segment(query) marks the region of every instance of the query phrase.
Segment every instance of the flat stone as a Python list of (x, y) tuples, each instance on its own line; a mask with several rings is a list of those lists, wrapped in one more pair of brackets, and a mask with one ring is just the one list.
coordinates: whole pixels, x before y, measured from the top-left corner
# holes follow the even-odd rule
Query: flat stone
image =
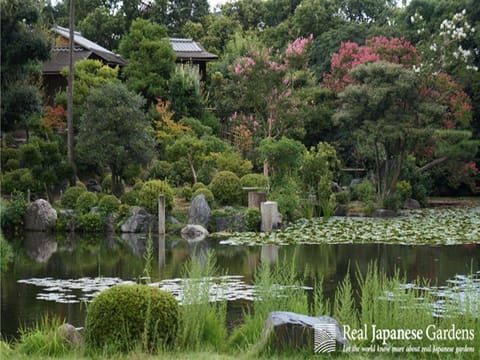
[(288, 350), (290, 351), (298, 349), (313, 352), (314, 348), (315, 333), (320, 331), (322, 336), (327, 338), (335, 349), (338, 350), (348, 345), (348, 341), (343, 334), (343, 330), (339, 323), (333, 318), (328, 316), (313, 317), (301, 314), (290, 312), (276, 311), (269, 314), (265, 322), (261, 338), (257, 345), (258, 347), (271, 346), (271, 350), (277, 351)]
[(397, 215), (397, 213), (395, 211), (386, 209), (376, 209), (373, 215), (373, 217), (382, 218), (387, 218), (396, 217)]
[(181, 237), (189, 241), (201, 241), (205, 239), (208, 235), (210, 233), (202, 226), (200, 225), (190, 224), (186, 226), (181, 230)]

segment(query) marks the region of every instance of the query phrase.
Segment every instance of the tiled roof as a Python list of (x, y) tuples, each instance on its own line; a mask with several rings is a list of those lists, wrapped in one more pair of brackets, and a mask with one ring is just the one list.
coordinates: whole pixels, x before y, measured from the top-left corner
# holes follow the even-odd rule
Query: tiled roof
[(170, 42), (174, 51), (175, 51), (178, 60), (205, 60), (205, 61), (218, 59), (218, 56), (207, 51), (197, 42), (191, 39), (175, 38), (170, 38)]

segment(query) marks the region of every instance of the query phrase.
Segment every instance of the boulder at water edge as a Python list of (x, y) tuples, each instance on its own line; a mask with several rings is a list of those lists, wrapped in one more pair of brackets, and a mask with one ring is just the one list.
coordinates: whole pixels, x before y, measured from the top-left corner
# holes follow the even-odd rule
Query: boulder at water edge
[(196, 224), (201, 225), (204, 227), (208, 227), (210, 220), (211, 214), (211, 210), (208, 203), (205, 198), (205, 194), (199, 194), (192, 200), (190, 208), (188, 214), (188, 224)]
[(38, 199), (28, 205), (25, 215), (25, 229), (31, 231), (48, 231), (54, 228), (56, 224), (57, 218), (57, 211), (53, 208), (49, 202), (43, 199)]
[(148, 213), (144, 208), (140, 208), (135, 211), (132, 214), (127, 220), (121, 227), (121, 231), (124, 233), (145, 233), (149, 232), (150, 226), (151, 220), (152, 222), (152, 217), (150, 213)]
[(209, 233), (203, 226), (199, 225), (193, 225), (192, 224), (185, 226), (181, 231), (182, 238), (183, 238), (189, 241), (201, 241), (205, 239), (208, 235)]
[(420, 203), (417, 200), (409, 198), (407, 199), (406, 199), (403, 205), (403, 208), (406, 209), (420, 209), (421, 207)]
[(269, 314), (265, 322), (261, 338), (257, 346), (259, 351), (268, 345), (272, 351), (290, 350), (302, 350), (314, 353), (315, 335), (331, 345), (331, 350), (339, 350), (344, 347), (348, 346), (348, 341), (344, 336), (343, 331), (340, 325), (334, 318), (327, 316), (313, 317), (301, 314), (290, 312), (276, 311)]

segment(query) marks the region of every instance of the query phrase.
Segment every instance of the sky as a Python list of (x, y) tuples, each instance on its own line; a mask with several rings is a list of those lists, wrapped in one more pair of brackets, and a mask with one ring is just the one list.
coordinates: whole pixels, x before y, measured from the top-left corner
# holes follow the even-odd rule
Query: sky
[(208, 1), (210, 5), (211, 10), (212, 10), (216, 9), (214, 8), (225, 3), (229, 1), (230, 0), (208, 0)]

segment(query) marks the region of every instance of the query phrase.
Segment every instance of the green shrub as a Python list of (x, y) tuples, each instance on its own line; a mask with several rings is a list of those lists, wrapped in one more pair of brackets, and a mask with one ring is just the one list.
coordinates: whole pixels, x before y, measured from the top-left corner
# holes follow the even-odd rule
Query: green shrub
[(172, 166), (169, 162), (165, 161), (154, 161), (152, 165), (148, 171), (147, 178), (148, 179), (160, 179), (164, 180), (168, 178), (169, 178), (171, 170), (172, 170)]
[(240, 181), (237, 175), (232, 172), (228, 171), (220, 171), (215, 175), (210, 184), (209, 187), (213, 194), (216, 201), (223, 205), (232, 205), (240, 203), (241, 193), (241, 186)]
[(90, 212), (85, 214), (80, 215), (79, 220), (79, 227), (81, 231), (88, 233), (103, 232), (104, 230), (105, 223), (104, 219), (101, 214), (94, 212)]
[(122, 174), (122, 176), (129, 185), (134, 185), (138, 179), (141, 179), (142, 177), (143, 170), (141, 165), (139, 164), (129, 164), (124, 170)]
[(117, 211), (120, 205), (120, 201), (116, 196), (112, 195), (104, 195), (100, 200), (98, 203), (99, 208), (102, 212), (107, 213), (113, 213)]
[(102, 292), (88, 305), (85, 323), (85, 338), (87, 346), (97, 348), (114, 345), (121, 351), (127, 351), (132, 349), (140, 343), (148, 350), (155, 350), (159, 346), (172, 344), (176, 334), (178, 325), (179, 309), (178, 304), (174, 297), (169, 293), (148, 285), (118, 285)]
[(143, 187), (144, 182), (140, 180), (136, 182), (132, 188), (132, 190), (139, 190), (137, 191), (141, 190), (142, 186)]
[(193, 193), (191, 198), (194, 199), (197, 195), (202, 194), (204, 195), (207, 202), (210, 206), (212, 206), (214, 202), (215, 199), (213, 193), (207, 188), (199, 188)]
[(98, 199), (96, 194), (88, 191), (86, 191), (79, 195), (76, 202), (75, 209), (76, 211), (81, 214), (85, 214), (89, 212), (97, 203)]
[(340, 204), (348, 204), (350, 201), (350, 192), (348, 191), (342, 191), (335, 193), (337, 203)]
[(285, 220), (291, 221), (296, 219), (301, 216), (300, 205), (300, 195), (299, 197), (300, 189), (298, 183), (292, 179), (288, 179), (284, 178), (276, 184), (271, 193), (269, 199), (278, 203), (278, 208), (281, 214), (283, 214)]
[(173, 201), (174, 193), (172, 189), (166, 181), (156, 180), (150, 180), (144, 184), (142, 188), (139, 193), (138, 201), (138, 205), (143, 207), (152, 214), (158, 214), (158, 198), (161, 193), (165, 196), (165, 206), (167, 211), (170, 211), (173, 207)]
[(18, 150), (14, 148), (2, 147), (1, 150), (1, 163), (2, 169), (6, 169), (7, 165), (10, 160), (15, 160), (19, 162), (20, 158), (20, 154)]
[(9, 159), (6, 163), (4, 167), (4, 170), (9, 171), (11, 171), (19, 169), (20, 165), (20, 161), (17, 159)]
[(266, 189), (268, 186), (268, 178), (262, 174), (247, 174), (243, 176), (242, 176), (240, 180), (241, 186), (244, 187), (255, 187), (261, 189)]
[(126, 204), (121, 204), (118, 209), (117, 212), (118, 216), (122, 219), (125, 219), (129, 217), (132, 213), (132, 206), (130, 206)]
[(366, 216), (373, 216), (374, 213), (377, 208), (376, 203), (373, 201), (369, 201), (364, 208), (363, 211), (364, 212)]
[(216, 167), (220, 172), (225, 171), (229, 171), (235, 174), (240, 177), (244, 176), (244, 175), (249, 173), (252, 169), (252, 165), (251, 161), (243, 159), (241, 154), (235, 151), (230, 150), (225, 152), (215, 153), (211, 155), (215, 162)]
[(1, 185), (3, 194), (12, 194), (15, 190), (20, 191), (26, 193), (29, 189), (32, 193), (36, 193), (38, 189), (37, 185), (34, 180), (31, 171), (28, 169), (23, 168), (10, 171), (1, 176)]
[(402, 201), (401, 197), (398, 193), (394, 193), (387, 196), (383, 199), (383, 208), (391, 210), (396, 211), (401, 207), (403, 202)]
[(192, 187), (192, 192), (194, 192), (201, 188), (207, 188), (207, 187), (204, 183), (200, 182), (196, 182)]
[(77, 200), (79, 196), (87, 191), (86, 189), (80, 186), (76, 185), (75, 186), (69, 187), (62, 196), (61, 199), (61, 203), (62, 207), (70, 209), (72, 209), (75, 207)]
[(245, 213), (245, 221), (246, 227), (248, 231), (255, 231), (255, 232), (260, 230), (261, 220), (261, 214), (259, 209), (257, 208), (248, 208)]
[(395, 193), (397, 193), (400, 199), (400, 203), (401, 201), (402, 205), (404, 201), (412, 196), (412, 188), (411, 184), (407, 181), (398, 181), (395, 188)]
[(76, 181), (75, 186), (77, 186), (81, 187), (86, 190), (87, 190), (87, 189), (86, 185), (82, 182), (80, 181)]
[(371, 181), (367, 180), (353, 187), (353, 194), (355, 198), (363, 202), (367, 203), (371, 201), (375, 201), (376, 197), (376, 190), (374, 185)]
[(191, 187), (187, 185), (186, 185), (181, 188), (181, 195), (186, 201), (190, 201), (192, 198), (192, 196), (193, 192)]
[(127, 192), (122, 195), (120, 199), (122, 204), (127, 204), (125, 205), (133, 206), (137, 205), (137, 201), (140, 193), (140, 190), (132, 190), (128, 192)]
[(2, 199), (0, 204), (1, 208), (0, 220), (2, 229), (18, 231), (23, 229), (24, 219), (25, 214), (27, 207), (27, 202), (25, 194), (19, 191), (14, 190), (10, 201), (6, 201)]

